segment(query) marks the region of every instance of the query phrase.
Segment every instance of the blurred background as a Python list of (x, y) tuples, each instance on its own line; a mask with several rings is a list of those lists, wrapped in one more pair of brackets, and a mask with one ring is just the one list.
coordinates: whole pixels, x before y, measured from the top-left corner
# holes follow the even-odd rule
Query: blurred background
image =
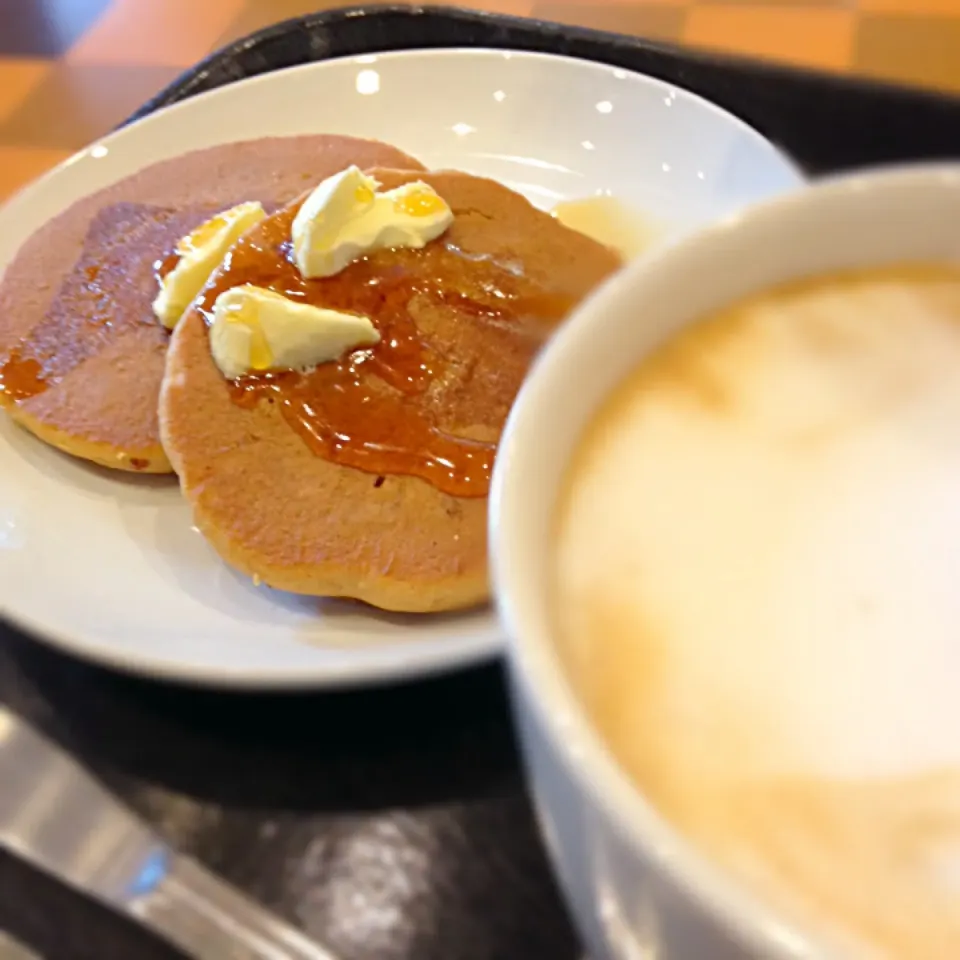
[[(112, 128), (184, 69), (217, 47), (270, 23), (312, 11), (350, 4), (317, 0), (0, 0), (0, 198)], [(456, 5), (524, 16), (532, 16), (812, 67), (960, 92), (960, 0), (585, 0), (478, 0)]]

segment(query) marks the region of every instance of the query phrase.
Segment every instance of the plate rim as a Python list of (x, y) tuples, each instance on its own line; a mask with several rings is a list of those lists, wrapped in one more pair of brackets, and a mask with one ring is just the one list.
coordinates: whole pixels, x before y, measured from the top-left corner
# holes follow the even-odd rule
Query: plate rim
[[(349, 668), (334, 670), (319, 665), (315, 668), (288, 667), (275, 670), (261, 667), (255, 673), (251, 668), (232, 669), (228, 666), (191, 665), (143, 657), (98, 644), (81, 645), (56, 630), (36, 626), (29, 617), (19, 616), (7, 610), (0, 613), (0, 641), (8, 628), (29, 643), (38, 643), (80, 662), (142, 679), (212, 690), (254, 692), (327, 690), (375, 687), (432, 678), (472, 667), (477, 667), (499, 658), (505, 648), (506, 640), (501, 631), (499, 618), (491, 604), (491, 612), (496, 620), (492, 632), (454, 641), (437, 638), (436, 643), (452, 645), (449, 655), (423, 655), (419, 657), (399, 657), (386, 663), (352, 664)], [(402, 641), (392, 646), (402, 647)]]
[[(7, 213), (10, 207), (15, 208), (40, 190), (47, 182), (84, 157), (95, 147), (108, 146), (113, 140), (155, 120), (159, 116), (177, 112), (198, 102), (224, 95), (224, 91), (238, 86), (265, 83), (279, 74), (319, 70), (364, 58), (373, 58), (369, 62), (404, 59), (412, 55), (434, 59), (486, 57), (500, 57), (557, 62), (612, 75), (621, 73), (632, 79), (673, 90), (696, 102), (712, 113), (733, 123), (757, 142), (765, 145), (801, 180), (807, 179), (799, 162), (780, 146), (740, 116), (702, 95), (684, 86), (639, 71), (594, 60), (546, 51), (521, 50), (505, 47), (455, 47), (413, 47), (366, 54), (350, 54), (295, 64), (236, 79), (211, 89), (198, 92), (176, 102), (160, 106), (143, 116), (136, 113), (116, 127), (73, 153), (18, 190), (0, 205), (0, 213)], [(231, 140), (224, 140), (219, 143), (236, 142)]]

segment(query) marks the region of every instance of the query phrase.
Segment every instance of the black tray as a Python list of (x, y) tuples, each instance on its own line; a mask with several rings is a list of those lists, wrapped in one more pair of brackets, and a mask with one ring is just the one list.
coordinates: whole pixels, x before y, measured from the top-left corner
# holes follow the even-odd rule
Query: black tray
[(960, 99), (940, 94), (712, 54), (626, 36), (525, 19), (439, 7), (377, 6), (327, 11), (267, 28), (207, 58), (142, 107), (132, 119), (193, 95), (250, 76), (310, 61), (400, 49), (447, 47), (490, 47), (549, 52), (603, 62), (648, 74), (694, 91), (733, 111), (788, 151), (812, 174), (863, 165), (925, 158), (960, 157)]
[[(176, 844), (325, 941), (346, 960), (510, 960), (575, 960), (578, 948), (547, 869), (519, 772), (499, 668), (487, 667), (440, 680), (368, 692), (257, 696), (205, 692), (118, 676), (36, 645), (0, 624), (0, 702), (7, 703), (60, 740)], [(413, 47), (485, 46), (555, 52), (636, 69), (703, 94), (745, 118), (781, 145), (813, 174), (868, 163), (960, 155), (960, 101), (932, 94), (700, 54), (630, 38), (517, 19), (436, 8), (376, 7), (323, 13), (266, 29), (208, 58), (149, 103), (136, 115), (244, 77), (311, 60)], [(171, 960), (171, 950), (9, 858), (0, 854), (0, 923), (43, 951), (48, 960)]]

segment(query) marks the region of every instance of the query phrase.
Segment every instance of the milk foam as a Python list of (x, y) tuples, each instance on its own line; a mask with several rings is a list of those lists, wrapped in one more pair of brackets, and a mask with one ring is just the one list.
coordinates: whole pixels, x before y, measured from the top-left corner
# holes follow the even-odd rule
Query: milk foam
[(960, 865), (960, 272), (892, 270), (778, 290), (696, 326), (644, 364), (596, 423), (575, 465), (560, 518), (556, 586), (557, 623), (569, 669), (616, 754), (650, 796), (716, 854), (767, 888), (780, 885), (820, 919), (850, 931), (888, 956), (924, 956), (948, 942), (960, 954)]

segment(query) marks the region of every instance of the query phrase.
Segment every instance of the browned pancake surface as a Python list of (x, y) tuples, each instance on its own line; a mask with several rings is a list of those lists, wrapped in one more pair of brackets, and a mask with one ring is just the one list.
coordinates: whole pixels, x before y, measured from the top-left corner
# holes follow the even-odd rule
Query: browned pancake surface
[(272, 210), (302, 193), (304, 189), (353, 163), (365, 168), (385, 163), (419, 171), (420, 163), (388, 145), (345, 137), (319, 135), (240, 142), (193, 152), (151, 166), (79, 202), (49, 222), (27, 241), (7, 270), (0, 286), (0, 375), (9, 387), (0, 391), (0, 405), (42, 439), (70, 453), (115, 468), (165, 473), (172, 469), (159, 441), (157, 404), (169, 335), (151, 313), (158, 286), (152, 265), (186, 233), (214, 213), (243, 201), (259, 200)]
[[(309, 375), (291, 374), (290, 391), (305, 390), (319, 419), (309, 429), (372, 438), (375, 447), (407, 432), (411, 421), (434, 424), (445, 436), (495, 442), (529, 364), (551, 326), (620, 263), (617, 255), (531, 206), (523, 197), (494, 182), (451, 171), (422, 175), (452, 207), (456, 220), (446, 235), (422, 251), (384, 251), (356, 263), (328, 280), (302, 281), (280, 248), (297, 204), (253, 229), (235, 249), (231, 270), (213, 277), (207, 293), (184, 319), (171, 341), (160, 411), (163, 440), (202, 530), (227, 562), (273, 586), (299, 593), (353, 597), (390, 610), (422, 612), (466, 607), (487, 598), (486, 488), (464, 474), (440, 489), (407, 463), (400, 472), (378, 468), (377, 458), (357, 460), (365, 469), (335, 461), (346, 455), (308, 442), (310, 431), (299, 430), (281, 393), (274, 397), (255, 378), (252, 392), (225, 381), (211, 359), (203, 311), (219, 292), (239, 283), (253, 282), (282, 291), (293, 285), (311, 302), (368, 314), (383, 336), (362, 368), (326, 363)], [(416, 375), (403, 338), (411, 331), (432, 372), (422, 392), (397, 389), (397, 373)], [(418, 175), (374, 170), (386, 189), (416, 179)], [(361, 394), (344, 392), (347, 372), (362, 384)], [(270, 269), (264, 268), (263, 248), (273, 251)], [(359, 403), (344, 407), (342, 396)]]

